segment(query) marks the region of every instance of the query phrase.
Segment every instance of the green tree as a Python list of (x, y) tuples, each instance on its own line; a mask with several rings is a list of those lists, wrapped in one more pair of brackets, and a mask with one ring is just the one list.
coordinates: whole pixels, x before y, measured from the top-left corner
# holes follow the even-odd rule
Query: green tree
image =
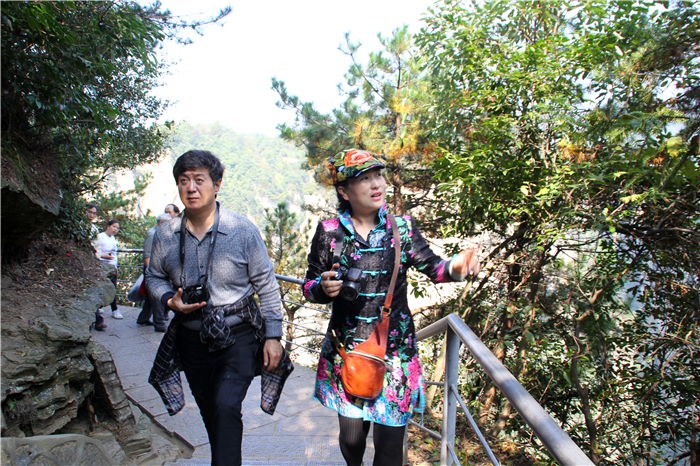
[[(665, 6), (651, 1), (592, 1), (584, 2), (507, 0), (465, 5), (447, 0), (436, 6), (418, 40), (434, 87), (429, 124), (442, 152), (435, 164), (445, 202), (438, 212), (450, 234), (461, 236), (485, 230), (493, 239), (483, 278), (471, 292), (464, 319), (479, 330), (494, 352), (563, 425), (597, 464), (657, 464), (697, 450), (698, 366), (688, 363), (699, 348), (697, 323), (699, 243), (698, 170), (698, 11), (690, 1)], [(492, 434), (519, 435), (519, 421), (512, 418), (510, 404), (497, 396), (494, 386), (484, 383), (471, 395), (479, 398), (481, 423), (489, 423)]]
[[(291, 144), (280, 139), (257, 134), (253, 135), (239, 134), (217, 123), (192, 125), (188, 123), (182, 123), (173, 129), (168, 142), (173, 154), (177, 156), (195, 147), (206, 148), (219, 157), (226, 168), (222, 185), (218, 198), (227, 208), (249, 217), (260, 227), (265, 223), (264, 204), (271, 204), (275, 205), (284, 202), (289, 206), (300, 206), (304, 194), (315, 191), (316, 185), (309, 177), (308, 173), (301, 168), (303, 153)], [(264, 186), (265, 190), (260, 190), (259, 186)]]
[(158, 157), (166, 136), (166, 130), (153, 123), (169, 103), (154, 96), (153, 91), (166, 66), (155, 58), (157, 47), (165, 40), (179, 38), (178, 34), (185, 28), (199, 29), (205, 23), (218, 21), (231, 11), (226, 7), (214, 18), (202, 21), (180, 22), (172, 18), (169, 12), (160, 9), (160, 2), (145, 7), (131, 1), (81, 2), (3, 2), (0, 6), (2, 21), (2, 163), (11, 163), (25, 178), (31, 178), (29, 166), (36, 158), (53, 160), (64, 202), (62, 217), (71, 224), (81, 214), (71, 209), (81, 204), (75, 201), (76, 196), (87, 196), (98, 189), (109, 173), (119, 169), (128, 169), (153, 161)]
[(345, 36), (345, 45), (339, 49), (350, 58), (351, 64), (345, 76), (346, 83), (337, 86), (346, 96), (344, 103), (329, 114), (324, 114), (316, 110), (312, 102), (303, 102), (296, 96), (289, 94), (283, 81), (272, 77), (272, 87), (280, 95), (279, 108), (294, 110), (297, 118), (293, 127), (283, 124), (278, 127), (281, 137), (307, 149), (307, 168), (314, 170), (319, 181), (328, 181), (325, 161), (342, 150), (354, 147), (371, 151), (382, 158), (388, 169), (388, 180), (391, 186), (391, 202), (397, 214), (402, 214), (418, 205), (427, 205), (432, 184), (430, 172), (425, 163), (434, 157), (434, 148), (426, 136), (424, 128), (427, 82), (420, 70), (421, 61), (406, 25), (393, 31), (392, 37), (378, 37), (383, 49), (370, 53), (366, 65), (359, 62), (358, 54), (361, 44), (352, 42), (348, 32)]
[[(291, 212), (287, 209), (286, 203), (282, 202), (273, 210), (265, 209), (265, 216), (267, 223), (264, 229), (264, 239), (270, 258), (273, 263), (276, 274), (297, 278), (304, 275), (306, 264), (305, 253), (306, 249), (304, 237), (299, 230), (299, 222), (295, 213)], [(279, 281), (282, 303), (288, 323), (285, 337), (287, 341), (286, 348), (288, 352), (292, 350), (292, 346), (295, 336), (295, 329), (293, 325), (296, 313), (302, 305), (299, 304), (304, 299), (300, 285)]]

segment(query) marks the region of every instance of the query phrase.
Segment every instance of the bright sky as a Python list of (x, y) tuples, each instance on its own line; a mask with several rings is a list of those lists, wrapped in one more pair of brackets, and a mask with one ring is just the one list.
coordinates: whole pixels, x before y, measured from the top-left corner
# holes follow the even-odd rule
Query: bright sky
[(353, 42), (361, 42), (364, 55), (379, 50), (378, 33), (386, 37), (403, 24), (408, 24), (410, 32), (417, 33), (422, 25), (420, 18), (435, 0), (356, 0), (348, 2), (329, 0), (164, 0), (162, 5), (176, 15), (185, 15), (189, 17), (214, 16), (224, 4), (234, 7), (223, 27), (215, 25), (206, 27), (203, 36), (193, 36), (194, 43), (186, 46), (168, 44), (163, 51), (165, 60), (177, 61), (170, 69), (171, 75), (164, 79), (165, 86), (158, 90), (157, 95), (174, 103), (164, 116), (167, 120), (209, 123), (217, 121), (239, 133), (257, 133), (278, 136), (277, 125), (284, 122), (293, 123), (294, 111), (277, 109), (278, 94), (271, 89), (271, 80), (273, 76), (285, 82), (290, 94), (299, 96), (302, 101), (312, 101), (320, 111), (328, 112), (342, 102), (336, 86), (343, 81), (351, 60), (337, 48), (344, 42), (344, 33), (350, 31)]

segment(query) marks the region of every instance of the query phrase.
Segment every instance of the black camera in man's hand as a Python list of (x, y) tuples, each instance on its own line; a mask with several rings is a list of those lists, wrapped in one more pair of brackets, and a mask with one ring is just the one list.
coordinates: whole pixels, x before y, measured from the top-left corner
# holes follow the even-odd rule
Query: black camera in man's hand
[(336, 270), (336, 275), (335, 280), (339, 280), (343, 282), (340, 291), (340, 296), (344, 299), (350, 301), (356, 300), (360, 292), (364, 290), (367, 282), (367, 275), (364, 274), (360, 268), (347, 268), (342, 266)]
[(198, 304), (202, 302), (208, 302), (210, 298), (210, 294), (206, 285), (207, 284), (201, 284), (192, 285), (187, 287), (183, 289), (182, 298), (182, 302), (185, 304)]

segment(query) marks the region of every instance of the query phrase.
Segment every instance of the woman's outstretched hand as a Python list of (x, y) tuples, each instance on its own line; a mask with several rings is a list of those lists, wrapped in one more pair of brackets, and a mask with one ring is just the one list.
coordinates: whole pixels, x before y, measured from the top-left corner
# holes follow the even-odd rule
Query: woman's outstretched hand
[(478, 253), (476, 248), (471, 248), (460, 252), (452, 261), (452, 271), (457, 274), (463, 276), (467, 276), (471, 274), (474, 276), (478, 275), (480, 271), (480, 265), (478, 259)]
[(340, 289), (342, 285), (342, 281), (335, 279), (336, 275), (336, 269), (339, 268), (339, 263), (334, 263), (331, 270), (332, 271), (324, 272), (321, 277), (320, 285), (325, 294), (329, 297), (332, 298), (336, 297), (339, 293)]

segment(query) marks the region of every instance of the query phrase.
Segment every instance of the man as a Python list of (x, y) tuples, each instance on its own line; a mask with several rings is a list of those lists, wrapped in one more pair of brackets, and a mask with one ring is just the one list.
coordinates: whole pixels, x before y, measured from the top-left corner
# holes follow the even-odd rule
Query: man
[[(161, 303), (157, 300), (153, 300), (147, 295), (144, 301), (142, 312), (137, 316), (137, 324), (142, 325), (153, 325), (156, 332), (165, 332), (166, 328), (166, 318)], [(149, 229), (145, 237), (143, 257), (144, 263), (144, 274), (149, 265), (153, 239), (155, 235), (157, 228), (167, 221), (171, 220), (171, 216), (167, 213), (163, 213), (157, 216), (157, 225)], [(153, 315), (153, 320), (150, 319)]]
[[(162, 340), (149, 381), (159, 392), (172, 416), (184, 406), (179, 377), (179, 367), (184, 370), (208, 432), (213, 465), (240, 465), (242, 434), (241, 405), (257, 369), (263, 364), (263, 386), (266, 372), (277, 371), (280, 362), (291, 365), (281, 346), (282, 324), (281, 301), (273, 267), (259, 232), (249, 220), (223, 208), (215, 199), (221, 185), (224, 169), (219, 159), (207, 151), (193, 150), (182, 155), (175, 164), (173, 172), (185, 210), (181, 216), (162, 225), (155, 236), (145, 280), (151, 297), (176, 313)], [(258, 294), (259, 308), (253, 295)]]
[[(93, 245), (93, 247), (96, 251), (94, 244), (96, 240), (99, 230), (93, 222), (96, 220), (97, 216), (98, 209), (96, 205), (88, 202), (85, 206), (85, 214), (90, 224), (90, 228), (89, 239)], [(98, 308), (96, 311), (96, 316), (94, 328), (99, 331), (103, 331), (107, 328), (107, 324), (104, 323), (104, 319), (101, 314), (101, 310)]]
[(165, 209), (165, 213), (169, 214), (172, 218), (174, 218), (178, 216), (180, 212), (180, 209), (174, 204), (168, 204)]
[(88, 202), (85, 206), (85, 214), (88, 219), (90, 223), (91, 230), (90, 231), (90, 240), (93, 241), (96, 237), (99, 232), (98, 227), (92, 223), (96, 220), (98, 209), (96, 205)]

